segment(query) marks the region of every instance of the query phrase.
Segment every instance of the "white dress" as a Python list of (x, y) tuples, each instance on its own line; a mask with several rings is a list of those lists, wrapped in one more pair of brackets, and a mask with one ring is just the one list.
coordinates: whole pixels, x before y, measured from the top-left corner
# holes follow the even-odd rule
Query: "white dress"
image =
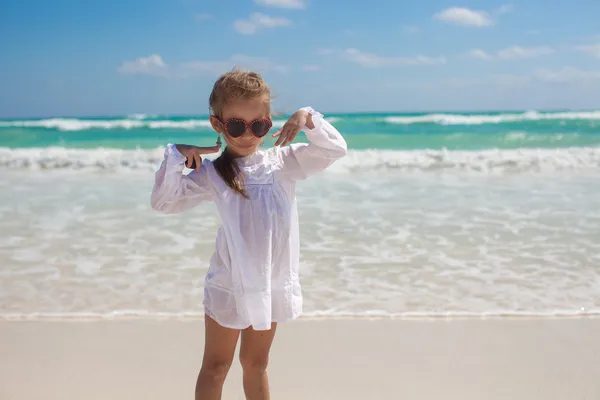
[(218, 174), (210, 160), (203, 159), (200, 170), (184, 175), (185, 158), (172, 143), (166, 147), (164, 160), (156, 174), (151, 199), (152, 209), (165, 213), (182, 212), (209, 200), (215, 202), (222, 221), (217, 234), (216, 245), (205, 280), (204, 295), (204, 311), (221, 325), (235, 329), (243, 329), (251, 326), (257, 330), (269, 330), (272, 322), (282, 322), (296, 318), (302, 313), (302, 297), (298, 273), (299, 257), (299, 230), (295, 189), (296, 181), (306, 178), (325, 169), (346, 154), (347, 146), (343, 136), (319, 113), (306, 106), (312, 117), (314, 129), (303, 128), (310, 143), (293, 143), (289, 146), (269, 148), (236, 160), (245, 178), (245, 190), (249, 199), (244, 198), (228, 187)]

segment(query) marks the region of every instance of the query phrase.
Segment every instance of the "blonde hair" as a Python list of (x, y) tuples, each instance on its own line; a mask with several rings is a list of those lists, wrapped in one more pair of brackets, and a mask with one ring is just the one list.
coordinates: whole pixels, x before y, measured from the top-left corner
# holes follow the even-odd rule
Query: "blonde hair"
[[(259, 73), (235, 69), (232, 71), (221, 75), (214, 84), (209, 100), (210, 112), (221, 119), (225, 106), (229, 103), (239, 100), (260, 99), (264, 101), (267, 114), (270, 115), (270, 107), (271, 95), (269, 87)], [(243, 187), (243, 177), (240, 173), (239, 168), (230, 152), (225, 148), (221, 155), (213, 162), (216, 170), (229, 187), (239, 194), (248, 199)]]

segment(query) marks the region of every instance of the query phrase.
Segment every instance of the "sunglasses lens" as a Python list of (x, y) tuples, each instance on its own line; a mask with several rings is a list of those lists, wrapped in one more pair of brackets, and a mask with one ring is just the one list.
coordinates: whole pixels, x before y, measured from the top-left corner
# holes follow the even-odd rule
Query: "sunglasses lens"
[(238, 137), (243, 135), (245, 131), (245, 125), (243, 121), (239, 120), (229, 120), (227, 123), (227, 130), (230, 136), (234, 137)]
[(271, 127), (269, 121), (265, 119), (261, 120), (259, 120), (254, 122), (251, 126), (252, 131), (256, 136), (261, 137), (265, 135), (266, 135), (270, 128)]

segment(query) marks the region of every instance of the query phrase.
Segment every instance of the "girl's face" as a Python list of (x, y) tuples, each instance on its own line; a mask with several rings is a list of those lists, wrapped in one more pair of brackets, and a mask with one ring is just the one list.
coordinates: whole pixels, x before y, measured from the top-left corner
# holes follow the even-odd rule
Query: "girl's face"
[[(252, 129), (259, 132), (264, 132), (267, 128), (271, 120), (266, 120), (270, 117), (265, 106), (264, 100), (260, 98), (255, 99), (239, 100), (225, 105), (222, 115), (217, 118), (211, 115), (211, 123), (214, 129), (220, 134), (222, 134), (229, 150), (234, 157), (243, 157), (256, 152), (264, 137), (258, 137), (252, 133), (250, 125), (254, 121), (260, 121), (254, 123)], [(245, 121), (246, 125), (244, 132), (241, 136), (235, 137), (228, 133), (228, 129), (224, 125), (231, 119)], [(240, 121), (235, 121), (236, 126), (229, 125), (230, 132), (241, 126)]]

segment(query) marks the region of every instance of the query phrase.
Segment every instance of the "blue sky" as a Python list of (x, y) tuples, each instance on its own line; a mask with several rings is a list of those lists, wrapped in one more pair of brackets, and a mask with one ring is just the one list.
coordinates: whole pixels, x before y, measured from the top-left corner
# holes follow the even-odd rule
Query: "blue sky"
[(0, 5), (0, 117), (110, 115), (136, 113), (205, 114), (210, 88), (218, 74), (237, 65), (261, 71), (276, 95), (275, 110), (285, 113), (307, 104), (326, 112), (353, 111), (399, 111), (586, 108), (600, 110), (600, 3), (596, 0), (563, 1), (539, 0), (506, 2), (486, 0), (457, 2), (441, 0), (416, 2), (393, 0), (174, 0), (82, 1), (78, 0), (3, 0)]

